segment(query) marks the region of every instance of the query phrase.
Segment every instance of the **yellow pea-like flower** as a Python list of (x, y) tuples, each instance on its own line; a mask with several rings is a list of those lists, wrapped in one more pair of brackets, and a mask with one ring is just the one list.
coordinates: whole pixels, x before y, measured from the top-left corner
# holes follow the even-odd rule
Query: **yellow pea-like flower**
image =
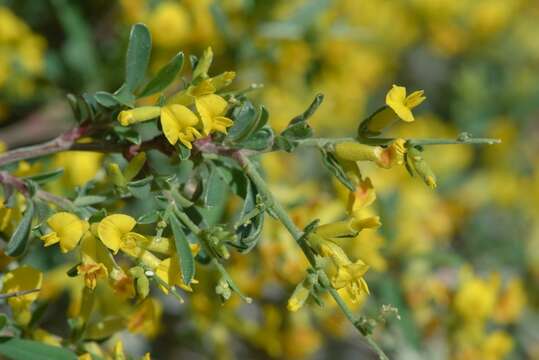
[(164, 135), (171, 144), (174, 145), (179, 141), (188, 148), (191, 149), (193, 141), (201, 137), (200, 132), (195, 127), (199, 122), (198, 118), (190, 109), (185, 106), (176, 104), (164, 106), (161, 110), (161, 123)]
[(91, 289), (95, 289), (98, 279), (102, 278), (106, 279), (109, 275), (109, 270), (113, 269), (113, 264), (106, 248), (91, 232), (87, 232), (81, 242), (81, 264), (77, 268), (78, 275), (83, 275), (86, 286)]
[(387, 93), (386, 98), (386, 105), (390, 107), (402, 120), (406, 122), (410, 122), (414, 121), (414, 117), (411, 110), (421, 104), (426, 98), (423, 90), (413, 92), (413, 93), (406, 97), (406, 88), (401, 86), (393, 85), (391, 90)]
[[(176, 285), (183, 289), (187, 291), (192, 291), (192, 288), (184, 283), (181, 276), (181, 272), (178, 259), (175, 257), (163, 259), (155, 270), (155, 275), (168, 285), (172, 287)], [(168, 289), (164, 286), (160, 286), (163, 292), (166, 294), (168, 293)], [(197, 281), (193, 279), (192, 283), (197, 283)]]
[(196, 98), (195, 102), (197, 110), (201, 117), (204, 135), (209, 135), (214, 130), (227, 134), (227, 128), (233, 125), (233, 121), (230, 119), (224, 116), (228, 104), (226, 100), (219, 96), (214, 94), (209, 94)]
[(88, 223), (75, 215), (67, 212), (59, 212), (50, 217), (47, 222), (52, 231), (40, 237), (44, 242), (44, 246), (50, 246), (54, 244), (59, 243), (62, 252), (68, 252), (77, 246), (82, 237), (89, 227)]
[[(5, 274), (1, 291), (1, 293), (6, 294), (29, 290), (40, 289), (42, 285), (43, 275), (40, 271), (28, 266), (22, 266)], [(24, 295), (9, 297), (7, 301), (13, 311), (16, 322), (22, 325), (28, 324), (31, 318), (30, 306), (37, 298), (39, 293), (36, 291)]]
[(99, 237), (104, 244), (116, 254), (124, 241), (125, 236), (130, 233), (136, 224), (136, 220), (130, 216), (122, 214), (114, 214), (106, 217), (100, 221), (97, 228), (97, 232)]

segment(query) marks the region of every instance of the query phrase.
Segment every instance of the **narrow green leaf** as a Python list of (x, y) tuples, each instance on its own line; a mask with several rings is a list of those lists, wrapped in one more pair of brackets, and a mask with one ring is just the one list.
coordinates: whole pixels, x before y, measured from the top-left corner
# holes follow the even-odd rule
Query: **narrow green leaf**
[(147, 27), (143, 24), (139, 23), (134, 25), (131, 29), (126, 59), (126, 77), (125, 84), (132, 94), (144, 79), (149, 62), (152, 44), (151, 41), (151, 36)]
[(351, 181), (346, 175), (344, 170), (336, 158), (333, 154), (320, 148), (322, 157), (323, 163), (330, 172), (344, 185), (351, 191), (355, 191), (355, 187)]
[(171, 228), (172, 228), (175, 244), (177, 254), (180, 262), (180, 266), (184, 283), (188, 285), (190, 284), (194, 276), (195, 272), (195, 264), (194, 259), (189, 243), (185, 234), (182, 229), (180, 222), (174, 215), (169, 217)]
[(21, 220), (5, 249), (5, 253), (10, 256), (20, 256), (24, 251), (26, 247), (28, 241), (31, 228), (31, 225), (34, 214), (34, 209), (35, 209), (33, 201), (27, 199), (27, 207)]
[(169, 63), (165, 65), (149, 83), (143, 89), (138, 97), (142, 97), (154, 94), (160, 92), (173, 82), (175, 77), (181, 70), (183, 66), (184, 60), (184, 56), (183, 52), (180, 52), (174, 56)]
[(44, 344), (40, 342), (16, 338), (11, 338), (0, 342), (0, 353), (9, 359), (16, 360), (26, 360), (30, 359), (49, 360), (76, 360), (77, 358), (76, 354), (64, 348)]
[(101, 105), (106, 108), (112, 108), (122, 103), (112, 94), (104, 91), (99, 91), (95, 93), (94, 97), (97, 103)]
[(51, 171), (39, 174), (26, 177), (23, 178), (26, 180), (31, 180), (40, 185), (54, 180), (62, 176), (64, 171), (64, 169), (63, 168), (59, 168)]
[(106, 196), (90, 195), (86, 195), (88, 196), (83, 196), (79, 197), (74, 201), (74, 205), (81, 207), (86, 206), (94, 205), (102, 202), (108, 199), (107, 198)]
[(302, 139), (307, 138), (312, 136), (312, 130), (307, 122), (307, 121), (315, 112), (321, 104), (324, 98), (323, 94), (317, 94), (315, 98), (308, 108), (301, 114), (293, 118), (290, 122), (288, 126), (280, 135), (293, 139)]

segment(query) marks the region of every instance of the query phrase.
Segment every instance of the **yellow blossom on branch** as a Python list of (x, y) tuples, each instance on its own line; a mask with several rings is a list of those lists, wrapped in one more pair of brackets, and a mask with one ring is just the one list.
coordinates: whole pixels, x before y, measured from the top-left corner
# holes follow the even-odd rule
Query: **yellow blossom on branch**
[(63, 253), (67, 252), (75, 248), (84, 234), (88, 229), (89, 225), (86, 221), (82, 220), (76, 215), (66, 212), (59, 212), (50, 217), (47, 222), (52, 231), (40, 237), (44, 242), (44, 246), (48, 246), (58, 243)]
[(197, 110), (200, 114), (203, 126), (203, 131), (204, 135), (209, 135), (213, 130), (227, 134), (227, 128), (233, 124), (232, 120), (224, 116), (227, 106), (226, 100), (219, 96), (214, 94), (210, 94), (208, 95), (202, 96), (196, 99), (195, 102)]
[(386, 105), (388, 106), (397, 114), (399, 118), (406, 122), (410, 122), (414, 121), (414, 117), (411, 110), (421, 104), (426, 98), (423, 90), (413, 92), (411, 95), (406, 96), (406, 88), (401, 86), (393, 85), (391, 90), (387, 93), (386, 98)]
[(130, 216), (122, 214), (114, 214), (108, 216), (101, 220), (97, 227), (97, 232), (99, 237), (104, 244), (116, 254), (127, 237), (133, 234), (140, 235), (135, 233), (131, 233), (131, 230), (136, 226), (136, 220)]
[(189, 149), (191, 149), (193, 141), (201, 137), (200, 132), (195, 127), (199, 122), (198, 118), (190, 109), (185, 106), (177, 104), (171, 104), (173, 105), (168, 105), (162, 108), (161, 113), (161, 123), (165, 137), (172, 145), (176, 144), (178, 140)]

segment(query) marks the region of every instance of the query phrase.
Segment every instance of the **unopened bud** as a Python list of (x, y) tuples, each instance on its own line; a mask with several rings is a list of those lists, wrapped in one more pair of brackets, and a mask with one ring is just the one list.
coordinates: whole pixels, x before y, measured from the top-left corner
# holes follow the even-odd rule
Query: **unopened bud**
[(423, 158), (420, 151), (415, 148), (410, 148), (408, 151), (408, 160), (410, 165), (414, 172), (418, 174), (429, 187), (434, 188), (437, 186), (436, 177), (434, 173), (428, 164)]
[(376, 146), (372, 146), (358, 143), (358, 142), (352, 141), (348, 142), (339, 143), (335, 145), (335, 152), (337, 156), (343, 159), (353, 161), (371, 161), (378, 162), (383, 148)]
[(122, 126), (128, 126), (132, 124), (145, 121), (150, 120), (159, 116), (160, 116), (161, 108), (157, 106), (144, 106), (136, 108), (122, 111), (118, 116), (118, 120)]

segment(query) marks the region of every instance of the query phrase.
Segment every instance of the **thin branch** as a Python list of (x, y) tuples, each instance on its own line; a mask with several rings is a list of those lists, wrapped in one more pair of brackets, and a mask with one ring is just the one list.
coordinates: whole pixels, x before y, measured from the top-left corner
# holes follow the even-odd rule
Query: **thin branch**
[[(242, 167), (253, 182), (259, 191), (268, 203), (268, 207), (270, 207), (283, 225), (284, 225), (303, 251), (313, 269), (319, 269), (316, 258), (308, 244), (300, 240), (303, 233), (294, 223), (284, 208), (272, 195), (265, 182), (256, 169), (253, 163), (240, 151), (234, 152), (234, 157)], [(325, 286), (344, 314), (351, 323), (356, 327), (356, 319), (351, 310), (344, 301), (336, 290), (330, 286)], [(366, 335), (367, 342), (372, 346), (381, 360), (387, 360), (388, 358), (383, 351), (374, 341), (369, 335)], [(321, 284), (330, 284), (329, 279), (327, 275), (324, 271), (319, 271)]]
[[(35, 192), (35, 197), (46, 202), (54, 204), (63, 209), (73, 211), (75, 208), (74, 204), (68, 199), (48, 192), (40, 189)], [(10, 186), (14, 188), (19, 192), (26, 197), (30, 197), (30, 191), (26, 183), (21, 179), (8, 173), (7, 171), (0, 171), (0, 184), (4, 184)]]
[(44, 143), (20, 148), (12, 150), (0, 155), (0, 166), (3, 166), (23, 160), (41, 157), (70, 149), (74, 142), (86, 133), (87, 129), (81, 127), (77, 127), (68, 131), (52, 140)]
[(4, 300), (9, 298), (21, 296), (33, 293), (38, 292), (42, 289), (38, 288), (35, 288), (37, 289), (22, 290), (9, 293), (1, 294), (0, 295), (0, 300)]

